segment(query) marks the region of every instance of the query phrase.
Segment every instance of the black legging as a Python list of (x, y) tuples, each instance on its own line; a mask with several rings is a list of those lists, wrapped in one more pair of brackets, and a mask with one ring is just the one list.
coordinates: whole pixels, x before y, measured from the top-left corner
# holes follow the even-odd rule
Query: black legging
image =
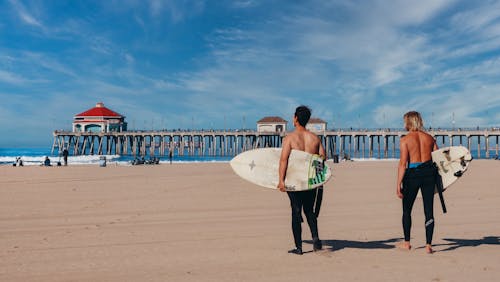
[(431, 164), (425, 163), (418, 167), (406, 170), (403, 180), (403, 198), (402, 202), (403, 206), (403, 214), (402, 219), (405, 241), (410, 241), (410, 233), (412, 221), (411, 218), (411, 211), (419, 189), (420, 187), (423, 200), (425, 218), (426, 240), (426, 244), (431, 244), (433, 235), (434, 225), (433, 209), (434, 195), (436, 183), (436, 177), (437, 169)]
[(316, 196), (316, 192), (317, 188), (312, 190), (303, 191), (297, 192), (287, 192), (289, 197), (291, 206), (292, 214), (292, 228), (295, 244), (297, 248), (302, 248), (301, 223), (301, 213), (303, 208), (309, 226), (310, 228), (313, 240), (317, 240), (318, 238), (317, 218), (313, 210), (313, 208)]

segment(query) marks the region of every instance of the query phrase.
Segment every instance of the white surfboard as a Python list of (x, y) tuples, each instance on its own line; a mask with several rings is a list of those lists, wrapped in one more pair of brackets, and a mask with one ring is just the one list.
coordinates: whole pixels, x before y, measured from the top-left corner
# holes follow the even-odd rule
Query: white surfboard
[[(281, 153), (281, 148), (263, 148), (244, 152), (234, 157), (230, 162), (231, 167), (237, 175), (246, 180), (259, 186), (276, 189), (279, 181), (279, 164)], [(329, 166), (325, 164), (319, 155), (315, 155), (296, 150), (292, 150), (289, 158), (285, 186), (287, 191), (302, 191), (316, 188), (327, 182), (331, 176), (331, 171)]]
[(465, 173), (469, 165), (472, 160), (472, 157), (468, 149), (462, 146), (452, 146), (450, 147), (445, 147), (438, 150), (432, 152), (432, 158), (433, 162), (437, 165), (439, 172), (442, 178), (443, 188), (446, 189)]

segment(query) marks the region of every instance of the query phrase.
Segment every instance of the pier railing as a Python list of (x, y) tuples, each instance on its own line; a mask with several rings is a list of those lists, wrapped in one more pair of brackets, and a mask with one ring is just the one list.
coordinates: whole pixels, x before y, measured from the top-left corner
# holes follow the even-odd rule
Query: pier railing
[[(266, 147), (281, 147), (283, 138), (287, 135), (283, 132), (259, 132), (251, 130), (194, 130), (190, 131), (184, 130), (168, 131), (132, 131), (99, 133), (85, 132), (53, 131), (54, 139), (52, 149), (52, 154), (60, 152), (65, 148), (73, 155), (114, 155), (151, 156), (185, 155), (198, 156), (233, 156), (247, 150)], [(400, 129), (365, 129), (359, 130), (343, 129), (336, 130), (316, 132), (323, 142), (328, 158), (338, 157), (343, 158), (399, 158), (399, 139), (408, 133)], [(436, 139), (439, 146), (463, 145), (473, 152), (476, 157), (490, 158), (499, 154), (499, 146), (500, 130), (494, 129), (439, 129), (427, 131)]]

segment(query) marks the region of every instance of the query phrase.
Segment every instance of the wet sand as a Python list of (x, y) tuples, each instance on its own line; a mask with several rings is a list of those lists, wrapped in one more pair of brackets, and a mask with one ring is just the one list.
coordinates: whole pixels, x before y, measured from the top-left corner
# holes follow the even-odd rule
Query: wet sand
[(500, 277), (500, 161), (474, 160), (466, 174), (445, 193), (448, 213), (442, 214), (437, 196), (435, 206), (434, 255), (427, 255), (424, 250), (425, 240), (424, 219), (421, 199), (417, 199), (413, 212), (412, 244), (414, 249), (409, 252), (395, 249), (394, 244), (402, 238), (400, 199), (396, 199), (395, 188), (397, 163), (393, 161), (362, 162), (348, 162), (334, 165), (334, 178), (326, 185), (322, 210), (319, 219), (319, 231), (325, 250), (313, 253), (307, 224), (303, 224), (304, 256), (287, 254), (293, 246), (289, 202), (287, 195), (274, 190), (257, 187), (237, 177), (231, 170), (229, 164), (183, 164), (148, 166), (126, 166), (14, 167), (0, 166), (0, 281), (498, 281)]

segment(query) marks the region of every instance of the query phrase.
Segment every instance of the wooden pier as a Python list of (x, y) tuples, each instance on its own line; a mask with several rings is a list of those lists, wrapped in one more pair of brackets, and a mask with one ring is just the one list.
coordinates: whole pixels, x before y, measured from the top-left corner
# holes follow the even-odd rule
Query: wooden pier
[[(67, 148), (71, 155), (120, 155), (143, 156), (168, 156), (171, 151), (173, 155), (206, 156), (233, 156), (250, 149), (269, 147), (280, 147), (285, 133), (268, 133), (244, 130), (246, 131), (135, 131), (100, 133), (59, 131), (53, 133), (54, 139), (52, 149), (52, 154), (61, 152), (63, 148)], [(328, 159), (336, 156), (343, 158), (398, 158), (399, 141), (408, 131), (396, 130), (341, 130), (337, 131), (326, 131), (317, 133), (321, 139), (326, 150)], [(499, 148), (500, 130), (437, 130), (428, 132), (436, 139), (439, 147), (458, 145), (462, 145), (468, 148), (478, 158), (488, 158), (499, 155)]]

